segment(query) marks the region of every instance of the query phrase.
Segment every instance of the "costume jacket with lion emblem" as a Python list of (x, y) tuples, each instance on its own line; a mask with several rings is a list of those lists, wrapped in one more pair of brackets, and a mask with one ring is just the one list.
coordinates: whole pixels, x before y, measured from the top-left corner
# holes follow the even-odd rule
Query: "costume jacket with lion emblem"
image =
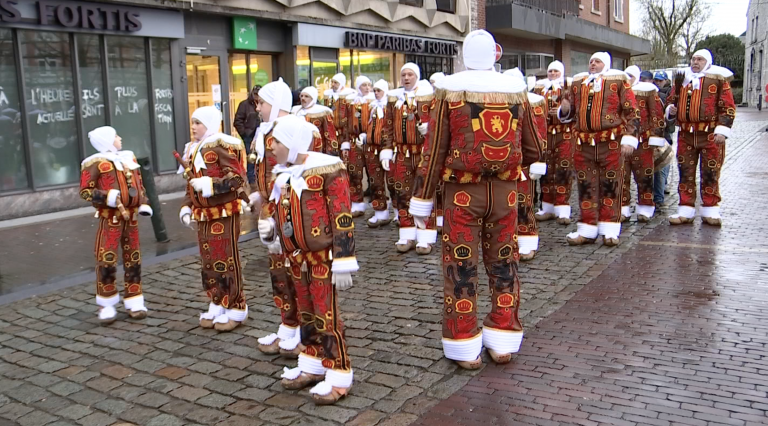
[[(121, 217), (116, 208), (112, 208), (107, 205), (110, 190), (120, 191), (119, 200), (126, 209), (134, 209), (148, 202), (139, 170), (129, 171), (128, 167), (121, 164), (122, 171), (117, 169), (114, 162), (97, 153), (83, 161), (81, 165), (80, 196), (84, 200), (92, 203), (93, 207), (97, 209), (101, 217)], [(135, 164), (135, 156), (129, 151), (121, 151), (120, 155), (128, 156)], [(131, 188), (136, 190), (136, 196), (131, 196)], [(130, 173), (130, 177), (125, 176)]]
[(667, 99), (667, 105), (677, 105), (678, 111), (676, 118), (679, 125), (686, 132), (698, 131), (722, 134), (726, 137), (730, 136), (736, 112), (734, 99), (730, 84), (733, 78), (733, 73), (728, 69), (712, 65), (699, 80), (699, 89), (694, 89), (692, 83), (682, 88), (674, 86)]
[(664, 138), (664, 129), (666, 125), (664, 117), (664, 106), (658, 93), (658, 89), (653, 83), (641, 82), (636, 84), (632, 87), (637, 103), (640, 116), (639, 125), (639, 134), (641, 143), (651, 141), (650, 145), (657, 146), (666, 146), (666, 141)]

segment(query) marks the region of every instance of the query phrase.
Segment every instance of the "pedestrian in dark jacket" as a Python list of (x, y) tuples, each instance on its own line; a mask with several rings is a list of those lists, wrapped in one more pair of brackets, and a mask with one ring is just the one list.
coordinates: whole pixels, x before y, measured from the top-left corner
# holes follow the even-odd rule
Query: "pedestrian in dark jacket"
[[(256, 107), (258, 95), (258, 91), (262, 86), (255, 85), (247, 98), (239, 103), (234, 119), (234, 126), (243, 141), (245, 145), (247, 154), (250, 154), (250, 147), (256, 131), (260, 123), (259, 115), (256, 111)], [(249, 183), (255, 183), (255, 178), (254, 165), (249, 162), (248, 165), (247, 174)]]
[[(660, 206), (664, 202), (669, 171), (669, 165), (654, 173), (654, 203)], [(667, 100), (672, 88), (669, 80), (665, 72), (659, 71), (653, 76), (653, 81), (659, 89), (659, 95), (666, 109)], [(673, 144), (672, 135), (675, 131), (675, 127), (674, 120), (668, 120), (664, 132), (664, 137), (671, 146)]]

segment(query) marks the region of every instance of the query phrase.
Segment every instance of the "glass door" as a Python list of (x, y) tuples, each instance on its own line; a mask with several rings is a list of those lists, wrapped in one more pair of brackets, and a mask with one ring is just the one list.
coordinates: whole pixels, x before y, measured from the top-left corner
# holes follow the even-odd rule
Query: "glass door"
[(221, 88), (219, 56), (186, 55), (186, 66), (188, 89), (188, 112), (191, 119), (191, 114), (198, 108), (205, 106), (216, 106), (221, 112), (222, 108), (222, 93)]

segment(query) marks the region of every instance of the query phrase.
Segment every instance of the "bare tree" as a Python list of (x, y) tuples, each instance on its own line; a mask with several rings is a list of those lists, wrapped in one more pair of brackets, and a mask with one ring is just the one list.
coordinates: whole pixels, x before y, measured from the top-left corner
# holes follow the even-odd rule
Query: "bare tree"
[(704, 0), (638, 0), (642, 11), (645, 15), (643, 19), (644, 29), (650, 33), (664, 47), (665, 59), (674, 65), (678, 57), (677, 49), (680, 44), (682, 35), (687, 23), (698, 15), (704, 15)]
[(704, 39), (709, 32), (707, 26), (711, 10), (710, 5), (703, 3), (698, 6), (698, 11), (685, 23), (681, 32), (682, 47), (684, 48), (685, 54), (684, 52), (686, 62), (690, 59), (697, 43)]

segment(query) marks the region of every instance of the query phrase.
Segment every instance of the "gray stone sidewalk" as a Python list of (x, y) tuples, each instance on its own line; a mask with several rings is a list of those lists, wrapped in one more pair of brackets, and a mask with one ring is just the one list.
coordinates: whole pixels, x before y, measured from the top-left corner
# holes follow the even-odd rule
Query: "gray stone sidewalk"
[[(396, 228), (370, 230), (358, 219), (356, 238), (361, 271), (355, 277), (355, 287), (339, 295), (356, 380), (349, 397), (332, 407), (315, 407), (306, 392), (284, 391), (278, 382), (282, 367), (296, 362), (263, 355), (256, 348), (256, 339), (276, 330), (280, 315), (272, 303), (265, 250), (257, 240), (242, 244), (250, 317), (246, 325), (224, 335), (197, 327), (198, 314), (208, 307), (200, 284), (198, 258), (190, 256), (144, 269), (144, 284), (150, 318), (133, 322), (121, 313), (117, 322), (105, 328), (98, 325), (92, 283), (0, 307), (0, 424), (103, 426), (117, 424), (158, 425), (204, 424), (209, 425), (331, 425), (406, 425), (466, 384), (476, 372), (461, 371), (442, 357), (440, 301), (442, 297), (439, 250), (427, 257), (395, 254)], [(665, 212), (646, 226), (633, 222), (624, 227), (621, 246), (612, 249), (598, 245), (568, 248), (563, 237), (576, 226), (563, 227), (550, 222), (541, 225), (541, 249), (535, 261), (521, 265), (523, 324), (530, 330), (538, 321), (555, 311), (617, 258), (664, 221)], [(754, 135), (767, 121), (737, 122), (727, 161), (738, 164), (739, 145), (757, 143)], [(480, 312), (488, 311), (487, 279), (481, 271)]]

